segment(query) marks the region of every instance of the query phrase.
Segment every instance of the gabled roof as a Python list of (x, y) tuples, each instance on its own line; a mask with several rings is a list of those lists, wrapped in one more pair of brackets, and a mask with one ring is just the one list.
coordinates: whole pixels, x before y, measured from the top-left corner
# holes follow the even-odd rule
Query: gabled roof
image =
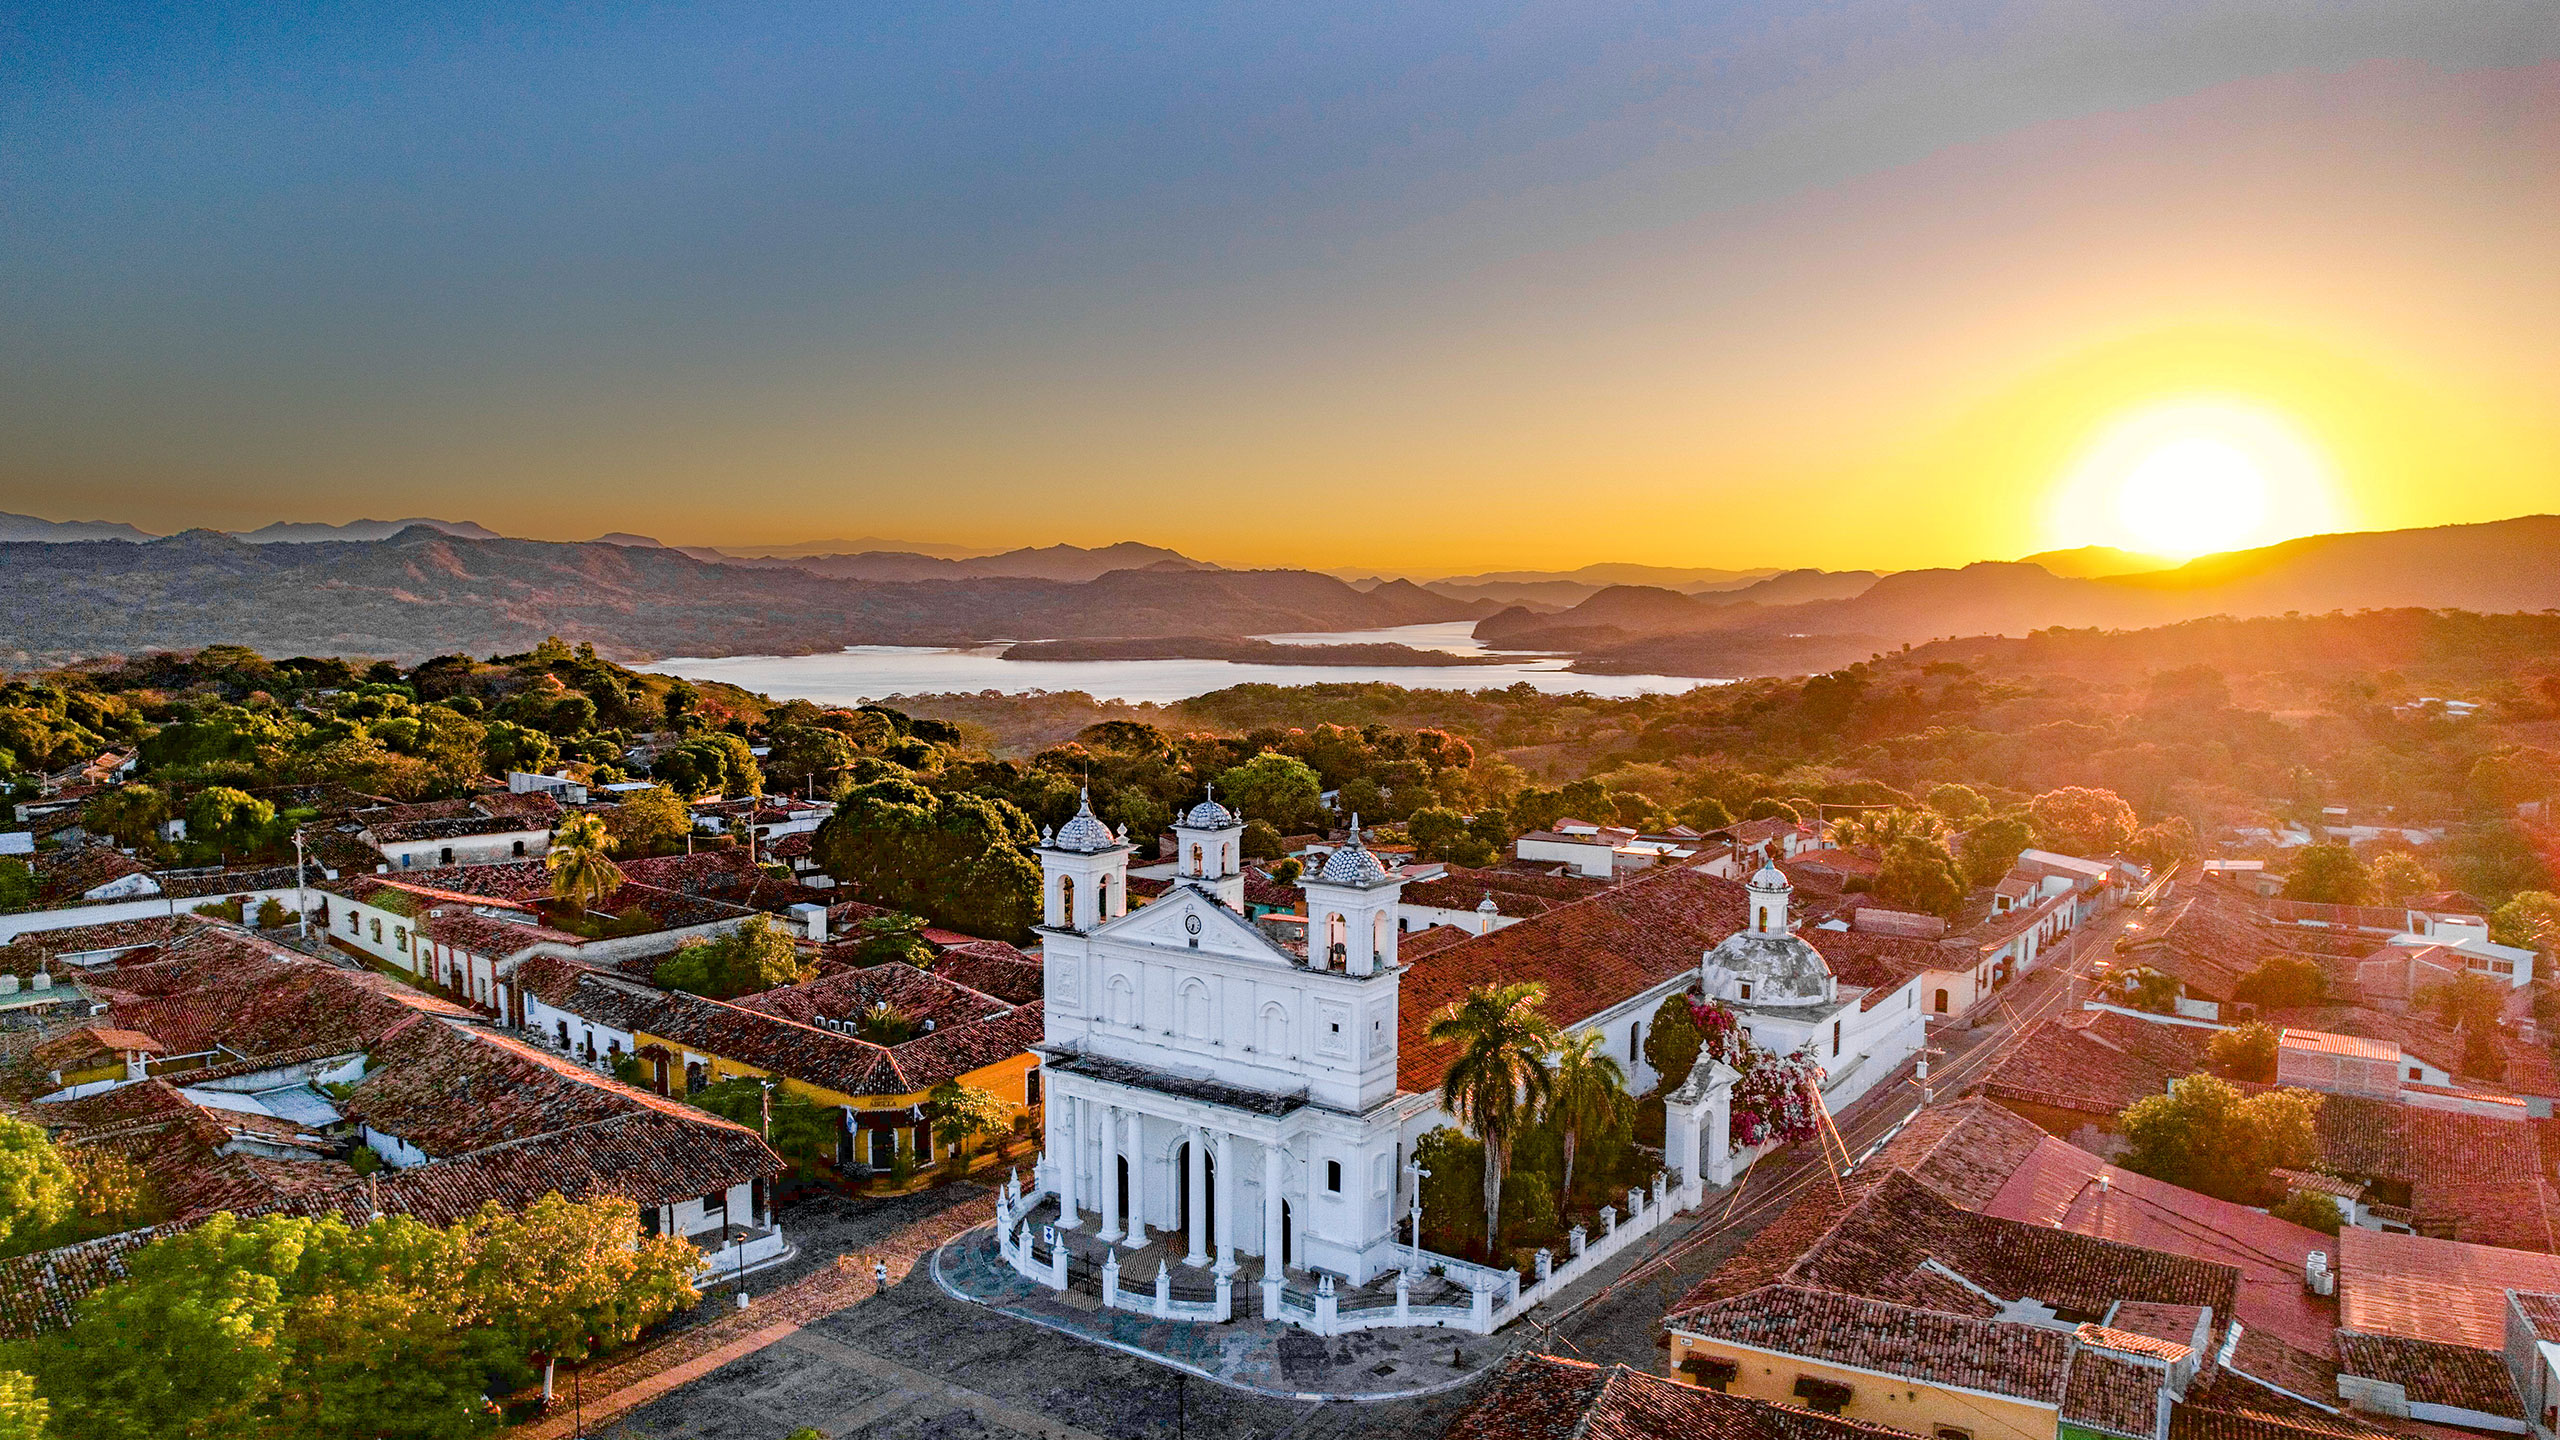
[(1436, 1089), (1454, 1050), (1425, 1039), (1431, 1017), (1475, 987), (1497, 981), (1534, 980), (1547, 986), (1546, 1014), (1561, 1026), (1571, 1027), (1697, 967), (1706, 950), (1742, 928), (1746, 914), (1742, 885), (1686, 867), (1668, 867), (1410, 962), (1400, 984), (1398, 1088), (1415, 1093)]
[(1659, 1440), (1675, 1436), (1688, 1440), (1901, 1440), (1908, 1432), (1682, 1383), (1620, 1365), (1603, 1367), (1547, 1355), (1521, 1354), (1505, 1362), (1482, 1397), (1447, 1431), (1447, 1440)]
[(2504, 1345), (2507, 1290), (2560, 1291), (2560, 1257), (2349, 1226), (2338, 1235), (2339, 1327), (2359, 1334), (2392, 1336), (2488, 1350)]

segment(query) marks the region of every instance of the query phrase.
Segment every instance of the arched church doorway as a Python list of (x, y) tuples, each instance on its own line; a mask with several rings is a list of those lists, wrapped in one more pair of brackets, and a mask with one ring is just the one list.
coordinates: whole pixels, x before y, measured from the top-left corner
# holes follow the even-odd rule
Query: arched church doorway
[[(1204, 1252), (1214, 1247), (1217, 1195), (1217, 1170), (1215, 1152), (1203, 1151), (1206, 1207), (1195, 1248)], [(1175, 1172), (1179, 1180), (1178, 1228), (1190, 1239), (1194, 1220), (1190, 1179), (1192, 1146), (1186, 1141), (1175, 1150)]]
[(1293, 1229), (1293, 1216), (1290, 1203), (1284, 1199), (1280, 1208), (1280, 1264), (1285, 1271), (1292, 1262), (1294, 1234)]
[(1131, 1234), (1141, 1234), (1141, 1220), (1131, 1212), (1131, 1178), (1129, 1157), (1120, 1154), (1117, 1158), (1116, 1170), (1117, 1196), (1117, 1212), (1124, 1218)]

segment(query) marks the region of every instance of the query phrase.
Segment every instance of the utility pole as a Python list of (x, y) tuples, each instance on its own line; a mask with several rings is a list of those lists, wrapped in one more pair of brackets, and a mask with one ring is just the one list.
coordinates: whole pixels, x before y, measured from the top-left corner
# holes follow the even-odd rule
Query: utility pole
[(299, 936), (307, 944), (309, 937), (308, 913), (309, 907), (305, 877), (304, 828), (298, 825), (294, 832), (296, 859), (297, 920)]

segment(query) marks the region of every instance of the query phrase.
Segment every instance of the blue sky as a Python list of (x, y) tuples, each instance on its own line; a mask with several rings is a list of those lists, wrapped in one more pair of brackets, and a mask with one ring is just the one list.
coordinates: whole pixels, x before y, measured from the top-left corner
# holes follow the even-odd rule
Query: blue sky
[[(1643, 517), (1714, 476), (1801, 473), (1845, 505), (1889, 495), (1895, 441), (1916, 444), (2034, 366), (2199, 316), (2036, 297), (2042, 333), (1960, 340), (2002, 297), (1996, 277), (1908, 265), (1915, 233), (1980, 258), (2002, 243), (1946, 235), (1992, 194), (2063, 216), (2105, 205), (2116, 155), (2152, 184), (2184, 155), (2215, 182), (2213, 224), (2267, 175), (2319, 170), (2314, 194), (2267, 200), (2268, 232), (2385, 207), (2425, 222), (2384, 274), (2469, 243), (2494, 267), (2546, 217), (2558, 12), (2546, 3), (1850, 4), (1773, 5), (801, 6), (108, 7), (14, 11), (0, 58), (0, 509), (127, 518), (151, 528), (428, 512), (562, 538), (618, 528), (712, 542), (866, 533), (1005, 543), (1142, 537), (1241, 558), (1360, 564), (1418, 542), (1500, 563), (1625, 558), (1752, 562), (1704, 516), (1666, 537)], [(2418, 285), (2421, 316), (2354, 318), (2318, 342), (2378, 365), (2444, 369), (2413, 334), (2508, 364), (2475, 330), (2545, 313), (2548, 280)], [(1336, 483), (1374, 491), (1406, 536), (1324, 537), (1164, 501)], [(1811, 337), (1841, 354), (1837, 385), (1895, 433), (1857, 439), (1752, 417), (1815, 407), (1828, 379)], [(1534, 496), (1619, 493), (1551, 557)], [(2410, 112), (2434, 116), (2409, 154), (2356, 157)], [(2540, 438), (2493, 416), (2478, 443), (2527, 465)], [(2213, 322), (2298, 335), (2302, 314), (2225, 314)], [(1698, 415), (1644, 396), (1677, 374)], [(2092, 252), (2087, 294), (2104, 296), (2111, 257)], [(2256, 146), (2266, 171), (2221, 173)], [(1972, 390), (1917, 401), (1961, 372)]]

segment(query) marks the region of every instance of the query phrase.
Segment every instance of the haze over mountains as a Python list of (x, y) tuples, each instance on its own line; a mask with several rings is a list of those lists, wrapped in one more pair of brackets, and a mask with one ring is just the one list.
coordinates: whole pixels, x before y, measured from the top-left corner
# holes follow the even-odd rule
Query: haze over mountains
[[(2316, 536), (2164, 569), (2116, 570), (2144, 558), (2094, 550), (1897, 574), (1803, 570), (1776, 573), (1595, 567), (1535, 580), (1516, 572), (1432, 582), (1343, 578), (1304, 570), (1228, 570), (1150, 545), (1050, 546), (963, 558), (879, 550), (796, 556), (734, 556), (622, 534), (580, 544), (498, 538), (463, 522), (416, 522), (379, 539), (363, 532), (395, 522), (268, 526), (241, 537), (200, 530), (155, 540), (114, 522), (50, 523), (0, 515), (0, 537), (34, 530), (52, 540), (0, 540), (0, 661), (19, 665), (231, 641), (274, 653), (346, 653), (408, 658), (453, 651), (509, 652), (554, 633), (622, 658), (824, 651), (850, 644), (938, 645), (1041, 640), (1146, 640), (1149, 654), (1192, 645), (1224, 651), (1241, 637), (1470, 620), (1488, 646), (1569, 654), (1584, 671), (1723, 676), (1826, 670), (1879, 651), (1950, 636), (2021, 635), (2051, 627), (2141, 628), (2207, 616), (2409, 607), (2532, 612), (2560, 605), (2560, 517), (2536, 516), (2476, 525)], [(1578, 587), (1572, 600), (1503, 604), (1483, 586)], [(1620, 569), (1669, 579), (1661, 585), (1595, 583)]]

